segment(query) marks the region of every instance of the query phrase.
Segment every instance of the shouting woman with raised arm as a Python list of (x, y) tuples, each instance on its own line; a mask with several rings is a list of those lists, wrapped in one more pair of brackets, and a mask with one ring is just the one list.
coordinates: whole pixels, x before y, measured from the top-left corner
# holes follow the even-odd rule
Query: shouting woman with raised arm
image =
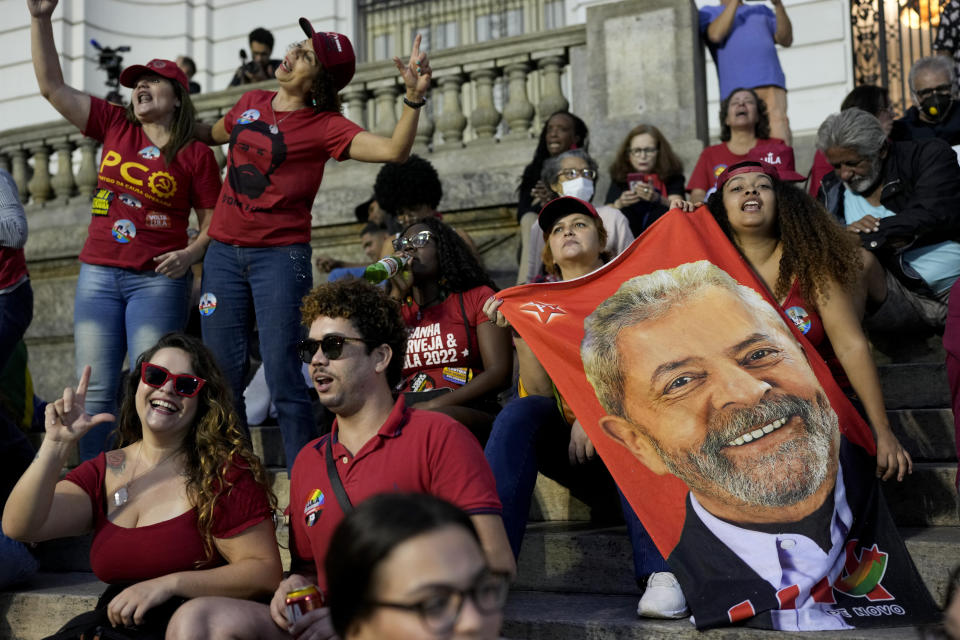
[[(93, 365), (86, 403), (93, 413), (114, 413), (116, 406), (116, 393), (125, 354), (131, 362), (166, 333), (184, 328), (190, 289), (190, 266), (202, 259), (208, 243), (207, 230), (220, 188), (219, 168), (210, 149), (193, 139), (195, 112), (188, 93), (186, 77), (173, 61), (156, 59), (126, 68), (120, 75), (120, 83), (133, 89), (131, 104), (123, 109), (64, 84), (50, 19), (58, 0), (27, 0), (31, 21), (31, 43), (34, 68), (41, 93), (59, 113), (87, 136), (103, 143), (97, 190), (92, 203), (88, 235), (81, 252), (74, 311), (75, 359), (79, 378), (83, 364)], [(81, 459), (90, 459), (103, 450), (112, 423), (106, 422), (93, 428), (80, 443)], [(191, 207), (197, 211), (201, 231), (196, 241), (188, 246), (187, 226)]]
[(313, 203), (328, 159), (374, 162), (402, 162), (408, 157), (416, 132), (419, 113), (430, 85), (431, 73), (426, 54), (420, 51), (420, 36), (416, 36), (408, 63), (394, 59), (406, 88), (403, 112), (391, 138), (368, 133), (342, 115), (338, 94), (350, 81), (356, 68), (353, 47), (346, 35), (330, 32), (316, 32), (304, 17), (299, 21), (308, 39), (292, 44), (276, 72), (278, 90), (250, 90), (213, 127), (199, 125), (202, 139), (217, 144), (229, 142), (227, 176), (210, 231), (212, 241), (204, 262), (201, 308), (203, 336), (224, 369), (244, 418), (242, 395), (246, 378), (249, 335), (255, 316), (269, 391), (277, 410), (288, 468), (301, 447), (313, 438), (313, 417), (295, 346), (301, 336), (299, 304), (312, 286), (310, 241)]
[(248, 598), (269, 596), (280, 581), (281, 565), (272, 518), (276, 501), (268, 487), (266, 473), (237, 424), (227, 386), (208, 349), (195, 338), (171, 332), (141, 355), (127, 381), (118, 423), (118, 448), (81, 464), (61, 481), (60, 473), (76, 440), (97, 424), (113, 421), (114, 415), (85, 411), (90, 369), (85, 367), (76, 390), (66, 389), (61, 399), (46, 405), (45, 437), (35, 458), (9, 496), (3, 514), (3, 532), (11, 538), (32, 542), (93, 532), (90, 560), (95, 575), (109, 585), (95, 610), (70, 622), (55, 638), (94, 637), (97, 626), (139, 627), (137, 638), (162, 638), (169, 617), (185, 599), (208, 594)]

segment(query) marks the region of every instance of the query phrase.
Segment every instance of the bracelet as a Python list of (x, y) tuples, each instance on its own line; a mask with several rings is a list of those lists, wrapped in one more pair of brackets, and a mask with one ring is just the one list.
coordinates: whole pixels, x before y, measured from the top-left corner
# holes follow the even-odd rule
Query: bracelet
[(403, 100), (404, 104), (414, 109), (419, 109), (423, 107), (427, 102), (427, 98), (423, 97), (421, 102), (417, 103), (413, 102), (404, 95)]

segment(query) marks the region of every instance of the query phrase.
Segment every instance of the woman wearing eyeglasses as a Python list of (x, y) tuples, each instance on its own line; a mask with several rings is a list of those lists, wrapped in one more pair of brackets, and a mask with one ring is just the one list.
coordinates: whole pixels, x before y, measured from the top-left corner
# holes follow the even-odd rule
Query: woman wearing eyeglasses
[(66, 638), (93, 631), (99, 626), (146, 627), (161, 637), (171, 614), (186, 599), (206, 594), (250, 598), (269, 596), (280, 581), (281, 567), (272, 518), (276, 503), (263, 468), (238, 426), (228, 386), (208, 349), (193, 337), (170, 333), (141, 355), (127, 380), (118, 422), (118, 448), (83, 463), (60, 481), (60, 473), (78, 439), (97, 424), (114, 420), (113, 414), (86, 414), (85, 401), (91, 370), (86, 366), (76, 389), (66, 389), (62, 398), (47, 405), (45, 419), (46, 434), (36, 457), (10, 495), (3, 513), (3, 530), (9, 537), (30, 542), (93, 533), (90, 561), (95, 575), (109, 585), (94, 611), (74, 620), (61, 630)]
[(508, 576), (489, 570), (473, 523), (464, 512), (443, 500), (424, 494), (383, 494), (364, 501), (341, 522), (333, 536), (326, 559), (331, 620), (338, 637), (344, 640), (399, 640), (445, 638), (453, 639), (494, 640), (499, 637), (503, 609), (508, 595)]
[[(574, 149), (545, 160), (542, 171), (542, 181), (549, 186), (550, 196), (547, 201), (557, 196), (573, 196), (590, 203), (594, 194), (595, 183), (598, 173), (598, 165), (586, 151), (581, 149)], [(618, 210), (610, 206), (599, 206), (596, 210), (606, 230), (607, 238), (605, 248), (612, 255), (617, 255), (633, 242), (635, 237), (625, 216)], [(529, 234), (528, 244), (530, 248), (529, 261), (526, 266), (521, 265), (521, 269), (526, 269), (525, 282), (532, 282), (556, 279), (544, 267), (542, 259), (545, 243), (543, 233), (539, 226), (534, 225)]]
[(483, 304), (495, 291), (495, 285), (475, 256), (456, 232), (436, 218), (426, 218), (406, 228), (395, 242), (395, 248), (413, 257), (409, 266), (412, 282), (402, 308), (404, 321), (410, 329), (403, 369), (402, 391), (410, 393), (406, 402), (416, 408), (443, 412), (467, 426), (483, 443), (499, 407), (496, 395), (510, 385), (513, 361), (509, 332), (490, 323), (483, 311)]
[(611, 182), (606, 195), (606, 202), (623, 213), (628, 219), (632, 233), (637, 236), (668, 210), (671, 197), (682, 200), (684, 196), (684, 179), (682, 163), (673, 151), (669, 143), (656, 126), (641, 124), (632, 129), (622, 143), (610, 168)]

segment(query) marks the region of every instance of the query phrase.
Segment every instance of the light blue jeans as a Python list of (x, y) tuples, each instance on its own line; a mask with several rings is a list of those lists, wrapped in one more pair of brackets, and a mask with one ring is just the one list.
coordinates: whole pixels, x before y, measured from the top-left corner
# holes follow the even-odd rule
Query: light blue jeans
[[(86, 400), (86, 411), (92, 415), (103, 411), (116, 414), (121, 371), (126, 354), (132, 367), (140, 354), (152, 346), (166, 333), (181, 330), (185, 324), (191, 273), (175, 280), (153, 272), (144, 272), (82, 263), (77, 284), (74, 311), (74, 331), (76, 374), (78, 380), (86, 364), (92, 369)], [(79, 441), (79, 452), (82, 460), (93, 458), (107, 448), (107, 439), (114, 426), (112, 422), (98, 424)]]

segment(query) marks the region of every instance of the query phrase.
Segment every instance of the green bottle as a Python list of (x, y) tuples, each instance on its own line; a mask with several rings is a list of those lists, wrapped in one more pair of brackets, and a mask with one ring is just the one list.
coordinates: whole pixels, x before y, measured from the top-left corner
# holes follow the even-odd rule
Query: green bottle
[(408, 265), (412, 258), (408, 255), (403, 253), (399, 253), (394, 255), (383, 258), (367, 267), (364, 272), (364, 279), (373, 284), (378, 284), (397, 275), (404, 267)]

